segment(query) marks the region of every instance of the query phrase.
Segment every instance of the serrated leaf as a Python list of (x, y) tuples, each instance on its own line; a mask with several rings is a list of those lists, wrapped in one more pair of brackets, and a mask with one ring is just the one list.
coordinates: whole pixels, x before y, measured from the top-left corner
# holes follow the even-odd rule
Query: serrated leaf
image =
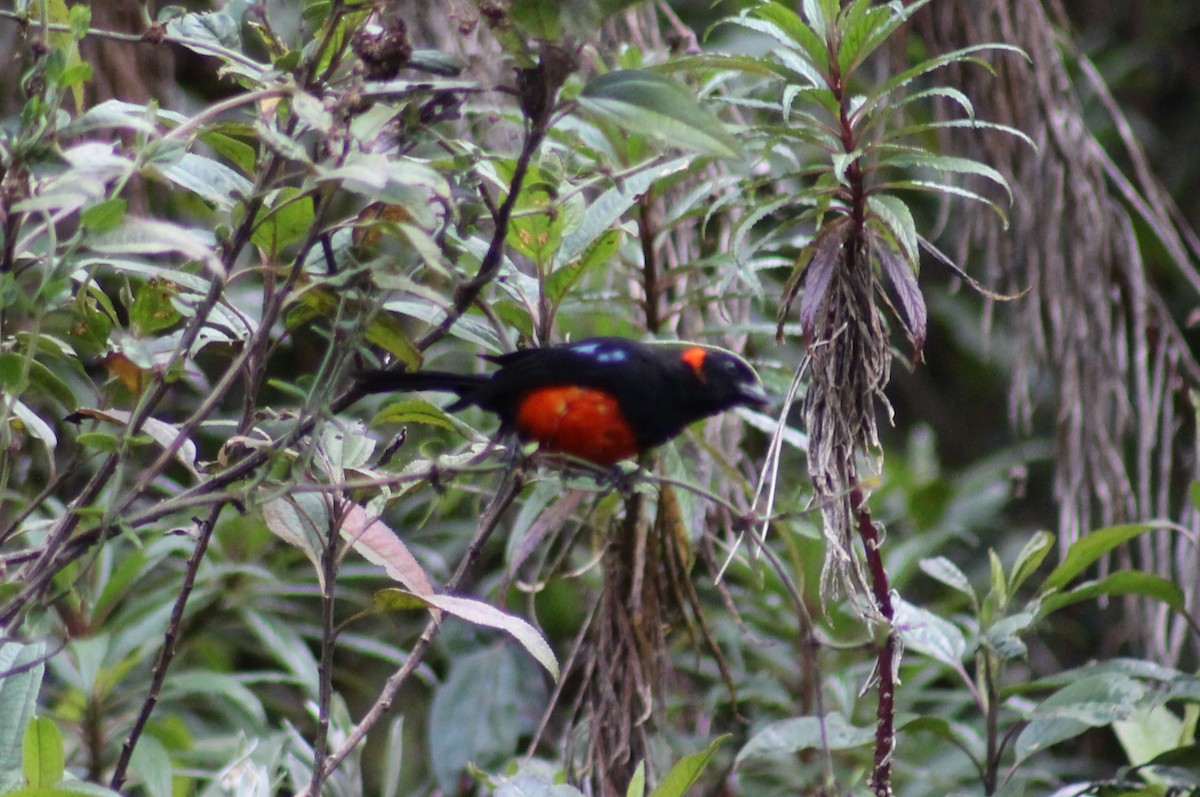
[(580, 259), (555, 269), (546, 280), (545, 293), (548, 299), (555, 304), (559, 303), (571, 289), (592, 269), (612, 262), (620, 246), (623, 237), (620, 229), (609, 229), (600, 235), (585, 251)]
[(725, 128), (720, 119), (699, 104), (691, 93), (679, 83), (657, 73), (641, 70), (618, 70), (601, 75), (588, 83), (578, 99), (581, 106), (625, 130), (649, 136), (666, 144), (718, 157), (731, 158), (740, 157), (741, 149), (736, 139)]
[(856, 121), (869, 115), (882, 105), (891, 93), (906, 86), (917, 78), (954, 63), (974, 63), (990, 70), (990, 65), (974, 56), (978, 53), (993, 51), (1014, 53), (1028, 60), (1029, 56), (1020, 47), (999, 43), (973, 45), (939, 55), (920, 63), (889, 78), (869, 92), (855, 113)]
[(978, 161), (968, 158), (931, 153), (920, 150), (888, 146), (889, 153), (878, 158), (876, 165), (880, 167), (912, 168), (927, 169), (951, 173), (974, 175), (983, 177), (1004, 189), (1011, 205), (1013, 197), (1009, 183), (999, 171)]
[(907, 203), (897, 197), (884, 194), (877, 194), (868, 197), (868, 210), (875, 215), (880, 223), (884, 224), (892, 237), (902, 247), (904, 256), (913, 264), (919, 264), (919, 238), (914, 220)]
[(662, 162), (654, 161), (644, 164), (631, 175), (626, 177), (618, 184), (606, 190), (589, 203), (577, 228), (564, 235), (559, 255), (564, 262), (571, 262), (577, 258), (612, 227), (657, 181), (684, 171), (693, 163), (693, 157), (681, 157)]
[(784, 46), (781, 51), (793, 53), (795, 57), (787, 64), (802, 75), (814, 86), (825, 86), (828, 82), (825, 75), (828, 63), (828, 51), (823, 34), (811, 27), (800, 17), (781, 3), (758, 3), (746, 11), (736, 20), (739, 25), (771, 37)]

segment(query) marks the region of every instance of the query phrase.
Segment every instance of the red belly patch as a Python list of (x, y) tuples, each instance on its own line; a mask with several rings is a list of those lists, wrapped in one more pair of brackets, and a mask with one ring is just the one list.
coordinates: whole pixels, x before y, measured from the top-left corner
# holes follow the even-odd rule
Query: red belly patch
[(638, 453), (634, 436), (622, 414), (616, 400), (602, 391), (574, 386), (544, 387), (530, 392), (521, 401), (516, 419), (517, 430), (523, 438), (537, 441), (543, 450), (567, 454), (607, 467)]

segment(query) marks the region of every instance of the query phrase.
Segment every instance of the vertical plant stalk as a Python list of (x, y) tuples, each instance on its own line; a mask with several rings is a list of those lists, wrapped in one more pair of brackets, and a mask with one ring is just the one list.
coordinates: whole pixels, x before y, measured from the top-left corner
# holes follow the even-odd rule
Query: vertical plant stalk
[(318, 723), (313, 745), (313, 769), (309, 789), (315, 795), (319, 795), (326, 776), (325, 763), (328, 753), (329, 716), (332, 697), (333, 656), (337, 634), (335, 627), (335, 602), (340, 532), (350, 502), (340, 499), (334, 499), (336, 506), (331, 515), (321, 553), (320, 563), (322, 572), (321, 595), (322, 627), (320, 658), (318, 669)]
[(887, 623), (886, 636), (877, 653), (876, 673), (879, 696), (876, 715), (876, 728), (873, 772), (869, 784), (872, 791), (877, 797), (890, 797), (893, 793), (890, 780), (892, 756), (895, 744), (894, 719), (894, 702), (896, 681), (898, 640), (893, 622), (895, 613), (888, 578), (880, 552), (881, 538), (878, 528), (872, 519), (861, 488), (852, 489), (851, 500), (856, 509), (859, 534), (863, 544), (875, 607)]
[(660, 299), (663, 289), (658, 256), (654, 242), (657, 231), (653, 216), (652, 200), (644, 195), (639, 202), (638, 230), (643, 256), (644, 308), (647, 330), (654, 334), (659, 332), (662, 325), (662, 316), (660, 306)]
[[(370, 731), (391, 707), (400, 690), (420, 664), (440, 629), (440, 614), (434, 614), (413, 647), (403, 665), (389, 678), (380, 694), (367, 712), (349, 733), (341, 745), (324, 758), (322, 766), (314, 772), (314, 783), (323, 782), (357, 746), (363, 742)], [(445, 585), (444, 591), (449, 593), (455, 590), (473, 566), (504, 513), (516, 498), (525, 483), (523, 472), (515, 469), (507, 471), (496, 493), (484, 512), (478, 529), (454, 573)], [(319, 794), (311, 784), (298, 793), (295, 797), (314, 797)]]
[(225, 504), (219, 502), (210, 511), (208, 516), (199, 526), (194, 548), (185, 568), (183, 580), (169, 619), (161, 648), (154, 666), (150, 685), (138, 715), (124, 743), (110, 780), (110, 788), (115, 791), (122, 790), (133, 752), (158, 701), (170, 665), (176, 652), (176, 647), (187, 603), (194, 589), (197, 573), (205, 555), (216, 522)]

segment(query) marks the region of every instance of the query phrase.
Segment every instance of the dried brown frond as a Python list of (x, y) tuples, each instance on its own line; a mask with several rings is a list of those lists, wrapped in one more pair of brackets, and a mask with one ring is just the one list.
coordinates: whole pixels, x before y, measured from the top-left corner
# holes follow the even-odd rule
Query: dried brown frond
[[(1188, 394), (1200, 381), (1200, 370), (1144, 263), (1134, 223), (1146, 224), (1173, 261), (1175, 280), (1200, 287), (1195, 235), (1178, 223), (1176, 213), (1094, 70), (1057, 32), (1069, 27), (1059, 6), (1034, 0), (986, 0), (980, 3), (933, 3), (915, 20), (916, 30), (934, 49), (944, 50), (980, 42), (1001, 41), (1024, 48), (1032, 60), (998, 59), (995, 76), (965, 69), (954, 80), (995, 121), (1018, 128), (1035, 139), (1037, 152), (1008, 136), (962, 135), (947, 146), (1001, 170), (1017, 196), (1008, 232), (989, 213), (956, 206), (954, 232), (960, 262), (971, 252), (986, 263), (985, 282), (1030, 292), (1025, 299), (999, 308), (1018, 345), (1009, 407), (1016, 426), (1032, 429), (1039, 389), (1050, 383), (1055, 424), (1055, 496), (1060, 505), (1060, 544), (1065, 547), (1096, 526), (1160, 517), (1172, 518), (1195, 531), (1200, 523), (1181, 487), (1197, 479), (1193, 413)], [(1179, 582), (1187, 595), (1200, 591), (1200, 550), (1184, 536), (1165, 531), (1142, 537), (1138, 551), (1123, 553), (1118, 566), (1137, 565)], [(1124, 176), (1089, 131), (1083, 116), (1083, 91), (1096, 91), (1113, 115), (1134, 174)], [(1162, 661), (1177, 661), (1187, 634), (1182, 623), (1167, 623), (1156, 608), (1140, 625), (1148, 651)], [(1074, 85), (1063, 52), (1092, 82), (1087, 88)]]
[(880, 452), (875, 415), (877, 401), (884, 401), (882, 391), (888, 380), (891, 357), (884, 321), (875, 300), (876, 282), (871, 270), (868, 243), (862, 229), (848, 220), (823, 227), (813, 246), (798, 312), (811, 357), (810, 380), (802, 407), (809, 436), (809, 472), (824, 521), (823, 529), (828, 545), (823, 576), (823, 593), (844, 589), (852, 604), (865, 610), (872, 605), (860, 558), (855, 554), (856, 521), (850, 493), (859, 485), (862, 458)]

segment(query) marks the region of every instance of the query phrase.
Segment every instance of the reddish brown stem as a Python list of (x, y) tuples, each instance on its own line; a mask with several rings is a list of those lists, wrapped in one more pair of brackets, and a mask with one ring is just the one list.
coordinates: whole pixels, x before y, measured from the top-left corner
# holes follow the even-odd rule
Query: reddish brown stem
[(891, 797), (890, 767), (894, 743), (894, 706), (897, 639), (893, 625), (894, 613), (889, 584), (880, 549), (881, 542), (878, 527), (874, 524), (861, 489), (856, 487), (851, 491), (851, 501), (857, 512), (859, 534), (863, 542), (873, 596), (878, 610), (887, 622), (887, 635), (878, 653), (876, 669), (878, 680), (879, 699), (877, 709), (877, 718), (874, 767), (869, 786), (876, 797)]

